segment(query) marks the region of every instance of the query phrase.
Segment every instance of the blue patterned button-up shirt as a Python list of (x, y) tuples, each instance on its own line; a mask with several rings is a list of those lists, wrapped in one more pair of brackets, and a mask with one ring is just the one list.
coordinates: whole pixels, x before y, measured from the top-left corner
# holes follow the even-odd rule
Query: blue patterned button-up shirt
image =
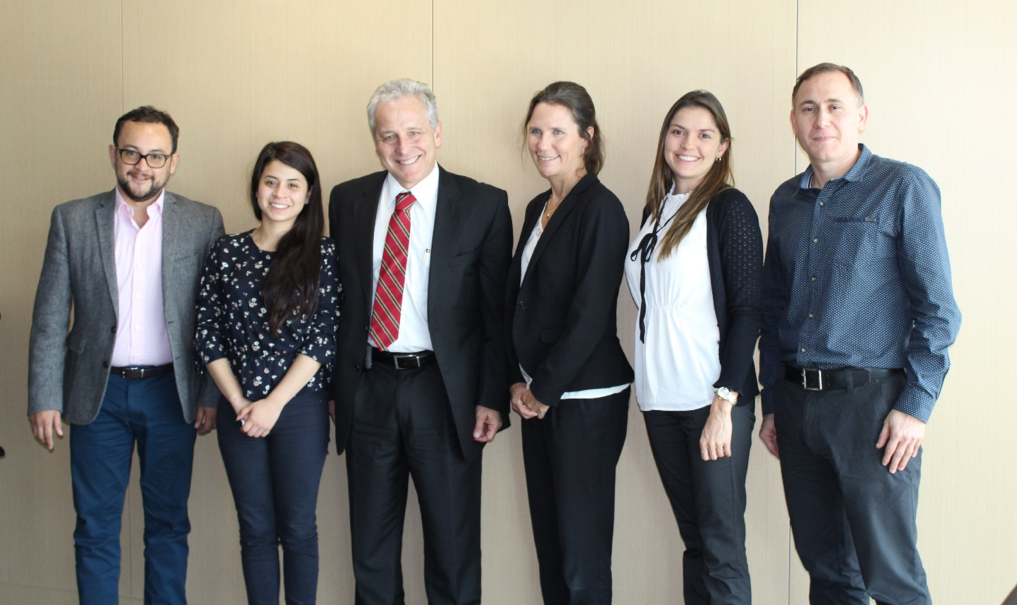
[(951, 273), (942, 220), (940, 190), (921, 168), (876, 156), (860, 144), (861, 155), (848, 173), (827, 183), (822, 190), (809, 188), (812, 168), (782, 184), (771, 197), (768, 240), (764, 268), (764, 321), (760, 343), (763, 413), (773, 413), (773, 386), (783, 379), (784, 364), (807, 368), (832, 369), (850, 367), (904, 368), (908, 381), (894, 408), (927, 422), (950, 366), (947, 350), (958, 334), (961, 316), (952, 292)]

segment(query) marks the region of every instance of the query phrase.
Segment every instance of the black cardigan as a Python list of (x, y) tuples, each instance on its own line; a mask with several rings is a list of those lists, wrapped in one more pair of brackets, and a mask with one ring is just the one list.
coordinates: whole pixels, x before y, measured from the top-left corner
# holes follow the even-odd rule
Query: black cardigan
[[(739, 394), (739, 405), (748, 405), (759, 392), (753, 357), (762, 322), (761, 293), (761, 271), (763, 263), (763, 246), (757, 214), (746, 196), (737, 189), (730, 188), (716, 195), (710, 202), (706, 211), (707, 225), (707, 254), (715, 309), (720, 335), (719, 352), (721, 373), (714, 387), (726, 387)], [(650, 216), (650, 210), (648, 206), (644, 211), (643, 222)]]

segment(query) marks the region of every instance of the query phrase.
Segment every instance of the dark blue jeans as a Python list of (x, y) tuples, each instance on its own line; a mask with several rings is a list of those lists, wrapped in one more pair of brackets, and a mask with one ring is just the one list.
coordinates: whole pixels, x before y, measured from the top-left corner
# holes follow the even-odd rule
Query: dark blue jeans
[(322, 471), (326, 456), (330, 429), (325, 391), (310, 392), (305, 389), (296, 395), (284, 408), (277, 422), (266, 438), (251, 438), (242, 433), (233, 409), (225, 399), (220, 400), (218, 410), (218, 440), (239, 518), (242, 565), (249, 604), (278, 604), (280, 577), (278, 548), (282, 545), (286, 604), (291, 605), (315, 604), (318, 578), (318, 540), (316, 524), (316, 504)]
[(191, 478), (195, 429), (184, 420), (173, 374), (130, 380), (111, 375), (98, 416), (90, 425), (72, 425), (70, 440), (72, 489), (77, 521), (74, 534), (79, 601), (84, 605), (106, 605), (118, 602), (118, 586), (120, 570), (120, 531), (124, 500), (135, 442), (138, 448), (141, 472), (140, 483), (144, 508), (145, 604), (186, 604), (185, 586), (188, 551), (187, 536), (190, 530), (187, 507)]

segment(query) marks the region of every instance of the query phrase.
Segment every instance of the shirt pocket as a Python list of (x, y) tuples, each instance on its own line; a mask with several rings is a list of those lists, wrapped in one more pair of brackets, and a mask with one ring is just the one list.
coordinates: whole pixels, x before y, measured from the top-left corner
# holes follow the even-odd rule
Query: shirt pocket
[(838, 218), (834, 222), (832, 257), (835, 264), (853, 270), (860, 270), (875, 264), (883, 263), (894, 256), (893, 239), (881, 233), (879, 220), (875, 217), (863, 217), (861, 218)]

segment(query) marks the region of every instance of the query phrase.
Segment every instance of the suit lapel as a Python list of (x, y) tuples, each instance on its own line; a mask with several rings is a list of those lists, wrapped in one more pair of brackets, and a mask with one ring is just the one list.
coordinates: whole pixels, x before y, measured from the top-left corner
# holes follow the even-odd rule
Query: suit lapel
[(186, 237), (186, 232), (190, 229), (189, 225), (184, 224), (184, 217), (180, 212), (178, 202), (170, 192), (166, 191), (164, 195), (162, 214), (162, 240), (161, 244), (162, 254), (161, 280), (164, 297), (164, 306), (166, 301), (174, 300), (174, 298), (166, 295), (174, 287), (172, 274), (173, 260), (177, 257), (178, 249), (176, 244)]
[(360, 195), (353, 203), (353, 211), (354, 229), (361, 284), (365, 307), (370, 315), (373, 304), (373, 244), (379, 200), (386, 174), (382, 171), (381, 178), (375, 182), (366, 184)]
[(428, 282), (428, 315), (433, 316), (432, 308), (437, 298), (440, 302), (442, 291), (431, 287), (434, 283), (441, 283), (441, 271), (447, 271), (463, 215), (463, 202), (458, 184), (450, 174), (439, 166), (439, 182), (436, 211), (432, 238), (431, 255)]
[(100, 256), (114, 310), (119, 314), (118, 304), (119, 303), (115, 254), (114, 220), (115, 202), (115, 194), (111, 192), (100, 200), (95, 211), (96, 224)]
[[(529, 266), (534, 266), (560, 226), (566, 221), (569, 215), (577, 206), (580, 199), (584, 197), (584, 192), (599, 180), (595, 175), (587, 174), (577, 183), (555, 211), (544, 230), (534, 249), (529, 262)], [(529, 230), (525, 230), (521, 236), (527, 238), (537, 221), (529, 222)], [(536, 216), (539, 221), (543, 210), (539, 207)], [(523, 278), (522, 286), (526, 284), (529, 273), (527, 271), (527, 276)], [(550, 198), (550, 190), (546, 195)]]

